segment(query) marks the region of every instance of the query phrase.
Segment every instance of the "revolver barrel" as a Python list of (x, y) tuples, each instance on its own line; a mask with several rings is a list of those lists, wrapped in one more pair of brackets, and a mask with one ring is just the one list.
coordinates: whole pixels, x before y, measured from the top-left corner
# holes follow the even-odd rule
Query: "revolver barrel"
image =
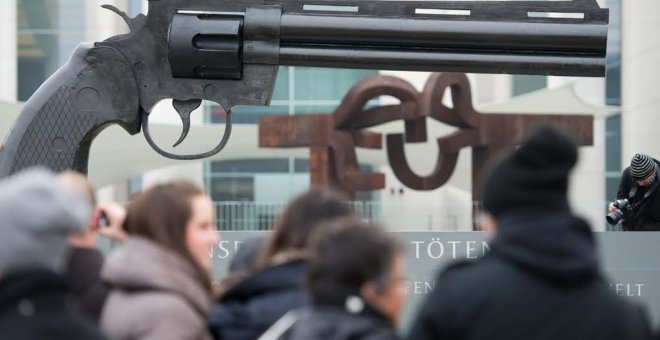
[[(176, 14), (170, 32), (170, 63), (188, 69), (184, 72), (173, 69), (174, 77), (205, 77), (221, 79), (240, 79), (242, 64), (263, 64), (297, 66), (400, 70), (535, 74), (575, 76), (603, 76), (605, 71), (607, 38), (607, 19), (552, 19), (536, 20), (526, 17), (517, 19), (492, 17), (475, 19), (422, 16), (397, 17), (322, 13), (287, 13), (274, 8), (262, 9), (255, 7), (246, 9), (245, 13), (232, 13), (208, 16)], [(200, 48), (201, 35), (208, 35), (220, 42), (221, 49)], [(208, 72), (214, 69), (222, 72)]]
[(594, 76), (602, 74), (605, 64), (607, 26), (560, 23), (525, 23), (511, 22), (410, 19), (366, 18), (339, 16), (282, 15), (280, 41), (280, 65), (373, 69), (503, 73), (544, 74)]
[(426, 19), (399, 19), (338, 16), (318, 16), (294, 14), (282, 15), (280, 39), (282, 45), (343, 45), (364, 46), (379, 46), (396, 48), (460, 50), (473, 51), (477, 53), (490, 53), (503, 52), (551, 54), (581, 54), (599, 56), (604, 55), (607, 36), (607, 26), (592, 24), (502, 22), (494, 21), (469, 21)]

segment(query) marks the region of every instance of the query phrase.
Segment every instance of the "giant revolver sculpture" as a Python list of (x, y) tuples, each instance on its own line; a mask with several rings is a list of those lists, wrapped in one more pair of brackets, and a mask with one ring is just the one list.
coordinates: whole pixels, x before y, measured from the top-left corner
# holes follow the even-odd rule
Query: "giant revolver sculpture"
[(68, 62), (47, 80), (26, 103), (0, 150), (0, 176), (5, 176), (30, 166), (43, 165), (55, 170), (72, 169), (86, 173), (90, 146), (95, 136), (110, 124), (118, 124), (131, 134), (137, 134), (142, 129), (147, 140), (156, 151), (167, 157), (182, 159), (197, 159), (219, 152), (229, 139), (232, 115), (228, 112), (224, 135), (214, 150), (194, 155), (176, 155), (162, 149), (154, 143), (149, 132), (149, 112), (159, 100), (171, 98), (183, 124), (183, 131), (176, 145), (186, 137), (190, 124), (190, 114), (204, 99), (216, 102), (228, 111), (236, 105), (268, 105), (273, 91), (278, 65), (432, 71), (539, 74), (585, 76), (604, 76), (608, 11), (599, 7), (595, 0), (551, 1), (380, 1), (210, 0), (149, 0), (148, 15), (131, 18), (114, 7), (104, 6), (122, 16), (131, 32), (92, 44), (79, 44)]

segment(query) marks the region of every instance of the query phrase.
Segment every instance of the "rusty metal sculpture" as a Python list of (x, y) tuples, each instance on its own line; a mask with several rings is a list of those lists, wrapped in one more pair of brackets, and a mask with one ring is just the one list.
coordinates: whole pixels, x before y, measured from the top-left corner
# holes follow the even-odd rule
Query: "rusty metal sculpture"
[[(357, 191), (383, 189), (385, 185), (384, 173), (360, 173), (355, 147), (382, 149), (382, 134), (361, 130), (398, 119), (405, 121), (405, 134), (387, 134), (386, 139), (387, 155), (394, 174), (407, 187), (418, 190), (433, 190), (446, 183), (454, 171), (461, 148), (472, 147), (472, 192), (474, 202), (479, 200), (481, 171), (493, 156), (515, 142), (525, 130), (533, 125), (543, 123), (554, 123), (574, 133), (581, 145), (593, 145), (593, 115), (512, 114), (498, 113), (480, 114), (472, 107), (472, 98), (468, 78), (462, 73), (437, 73), (431, 75), (421, 94), (410, 84), (402, 79), (382, 75), (364, 79), (351, 89), (332, 114), (304, 114), (293, 116), (262, 116), (259, 120), (259, 147), (310, 147), (309, 161), (312, 187), (327, 185), (335, 186), (352, 195)], [(421, 176), (414, 173), (405, 158), (404, 143), (427, 142), (426, 120), (427, 116), (457, 129), (454, 133), (436, 139), (439, 150), (436, 167), (429, 175)], [(400, 104), (365, 108), (368, 101), (383, 95), (391, 96), (400, 100)], [(447, 89), (451, 89), (453, 107), (448, 107), (441, 102)]]

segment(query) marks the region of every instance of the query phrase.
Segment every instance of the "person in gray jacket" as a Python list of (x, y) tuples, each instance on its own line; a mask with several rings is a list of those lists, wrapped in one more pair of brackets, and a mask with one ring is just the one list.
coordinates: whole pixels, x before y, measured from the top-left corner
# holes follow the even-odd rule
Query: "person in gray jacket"
[(57, 182), (53, 173), (44, 169), (30, 169), (0, 180), (0, 339), (23, 340), (52, 340), (66, 339), (97, 340), (106, 339), (91, 319), (69, 301), (69, 287), (63, 274), (68, 252), (67, 238), (72, 234), (82, 232), (89, 216), (91, 208), (81, 195), (65, 188)]
[(192, 183), (180, 181), (155, 186), (145, 191), (132, 200), (128, 207), (124, 227), (129, 236), (124, 245), (109, 256), (102, 271), (102, 276), (112, 288), (101, 316), (101, 327), (111, 339), (156, 339), (160, 340), (211, 339), (206, 322), (211, 303), (211, 282), (209, 275), (211, 260), (208, 254), (219, 240), (215, 226), (212, 201), (201, 189)]

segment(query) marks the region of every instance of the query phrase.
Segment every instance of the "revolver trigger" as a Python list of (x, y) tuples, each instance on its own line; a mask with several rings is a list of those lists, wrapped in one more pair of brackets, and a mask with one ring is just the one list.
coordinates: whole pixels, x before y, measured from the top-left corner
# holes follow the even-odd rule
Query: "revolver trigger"
[(182, 122), (183, 128), (181, 135), (176, 143), (172, 146), (175, 147), (181, 143), (186, 137), (189, 131), (190, 127), (190, 116), (192, 111), (198, 108), (201, 104), (202, 100), (200, 99), (181, 100), (173, 99), (172, 104), (174, 108), (180, 116)]

